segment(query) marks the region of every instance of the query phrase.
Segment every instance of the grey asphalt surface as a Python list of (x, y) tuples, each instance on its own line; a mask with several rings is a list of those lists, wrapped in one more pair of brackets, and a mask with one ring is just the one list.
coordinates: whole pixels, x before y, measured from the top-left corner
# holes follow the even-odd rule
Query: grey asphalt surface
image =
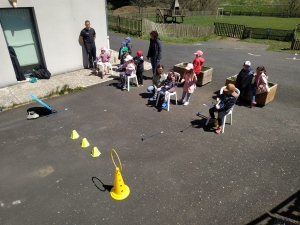
[[(212, 83), (196, 89), (189, 106), (176, 105), (172, 104), (169, 112), (157, 109), (148, 103), (146, 88), (151, 82), (147, 79), (143, 87), (134, 87), (127, 93), (113, 87), (118, 81), (112, 81), (89, 87), (85, 91), (45, 100), (48, 105), (57, 110), (69, 109), (58, 114), (27, 121), (27, 110), (32, 107), (39, 107), (37, 102), (0, 113), (0, 224), (6, 225), (31, 224), (246, 224), (273, 208), (298, 191), (300, 186), (299, 171), (300, 159), (299, 144), (299, 69), (300, 61), (287, 59), (295, 56), (291, 54), (264, 51), (265, 46), (239, 42), (209, 41), (209, 42), (186, 45), (182, 44), (163, 44), (163, 63), (167, 69), (182, 61), (192, 61), (194, 51), (200, 49), (204, 51), (205, 64), (215, 69)], [(209, 126), (204, 126), (206, 119), (195, 115), (203, 107), (202, 103), (210, 103), (215, 92), (223, 86), (226, 78), (237, 73), (245, 60), (250, 60), (254, 68), (261, 64), (265, 66), (271, 82), (279, 83), (275, 100), (264, 107), (249, 108), (245, 106), (235, 106), (233, 114), (233, 125), (226, 125), (224, 134), (214, 134)], [(131, 192), (128, 198), (122, 201), (114, 201), (103, 185), (113, 185), (115, 169), (109, 154), (111, 148), (116, 149), (123, 164), (123, 179), (130, 188)], [(111, 47), (116, 51), (124, 36), (110, 32)], [(149, 42), (133, 38), (133, 51), (140, 49), (145, 52)], [(99, 158), (92, 158), (90, 152), (95, 145), (102, 153)], [(80, 147), (80, 142), (85, 136), (92, 145), (86, 149)], [(70, 139), (70, 134), (75, 128), (81, 137), (75, 140)], [(165, 132), (142, 142), (141, 138), (161, 131)], [(183, 89), (178, 87), (177, 92), (181, 95)], [(150, 77), (151, 73), (147, 71), (144, 75)], [(208, 108), (202, 115), (208, 116)], [(262, 56), (250, 56), (249, 53)]]

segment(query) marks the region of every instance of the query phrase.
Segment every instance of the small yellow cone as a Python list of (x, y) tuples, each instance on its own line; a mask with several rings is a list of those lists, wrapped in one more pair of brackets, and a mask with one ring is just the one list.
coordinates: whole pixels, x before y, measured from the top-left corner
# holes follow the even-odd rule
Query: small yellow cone
[(110, 194), (113, 199), (118, 200), (122, 200), (128, 197), (130, 193), (130, 190), (128, 186), (124, 183), (121, 173), (120, 169), (117, 166), (116, 169), (114, 183), (114, 187), (111, 189)]
[(96, 157), (100, 156), (101, 152), (99, 151), (97, 147), (95, 147), (93, 148), (91, 153), (92, 157)]
[(217, 126), (218, 126), (218, 121), (217, 119), (214, 125)]
[(86, 138), (83, 138), (81, 145), (81, 147), (85, 148), (89, 146), (90, 145)]
[(79, 135), (76, 130), (73, 130), (71, 134), (71, 139), (76, 139), (80, 136)]

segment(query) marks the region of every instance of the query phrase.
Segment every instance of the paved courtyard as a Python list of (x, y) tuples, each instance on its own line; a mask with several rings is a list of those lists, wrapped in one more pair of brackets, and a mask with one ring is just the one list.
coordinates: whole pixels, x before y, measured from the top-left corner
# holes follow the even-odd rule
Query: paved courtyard
[[(116, 80), (112, 80), (91, 86), (83, 91), (45, 100), (45, 102), (58, 111), (68, 109), (57, 114), (32, 120), (26, 120), (27, 110), (33, 107), (40, 107), (36, 102), (0, 112), (0, 224), (8, 225), (31, 224), (201, 224), (255, 224), (274, 224), (269, 217), (258, 223), (254, 221), (299, 192), (300, 183), (299, 122), (300, 105), (299, 98), (299, 61), (290, 59), (297, 56), (290, 54), (265, 51), (266, 46), (239, 42), (210, 41), (187, 45), (163, 43), (163, 60), (166, 70), (181, 61), (193, 61), (193, 52), (199, 49), (203, 50), (207, 65), (215, 69), (212, 83), (197, 88), (191, 99), (190, 106), (175, 105), (173, 100), (169, 112), (155, 108), (148, 101), (149, 95), (145, 88), (152, 82), (147, 78), (143, 87), (133, 87), (128, 93), (115, 88)], [(224, 84), (226, 78), (237, 73), (245, 60), (251, 60), (254, 69), (261, 64), (265, 66), (271, 82), (279, 83), (275, 100), (264, 107), (257, 107), (250, 109), (246, 106), (235, 106), (233, 114), (233, 125), (226, 125), (224, 134), (215, 134), (210, 126), (205, 126), (206, 118), (196, 116), (197, 111), (204, 108), (202, 104), (213, 101), (212, 97)], [(110, 157), (110, 148), (116, 149), (123, 164), (122, 175), (131, 192), (128, 198), (122, 201), (114, 201), (107, 190), (113, 185), (115, 169)], [(140, 49), (146, 54), (149, 42), (133, 38), (133, 46), (134, 52)], [(299, 221), (299, 193), (291, 204), (294, 208), (292, 218)], [(111, 46), (118, 46), (124, 36), (110, 32)], [(95, 145), (103, 153), (97, 158), (91, 157), (90, 152)], [(86, 137), (92, 146), (86, 148), (80, 148), (81, 139)], [(81, 137), (72, 141), (70, 134), (75, 129)], [(141, 138), (161, 131), (164, 133), (143, 141)], [(145, 78), (150, 77), (152, 72), (146, 71)], [(181, 95), (183, 89), (178, 87), (177, 92)], [(202, 115), (208, 116), (208, 109)], [(285, 212), (291, 212), (291, 208), (287, 208)]]

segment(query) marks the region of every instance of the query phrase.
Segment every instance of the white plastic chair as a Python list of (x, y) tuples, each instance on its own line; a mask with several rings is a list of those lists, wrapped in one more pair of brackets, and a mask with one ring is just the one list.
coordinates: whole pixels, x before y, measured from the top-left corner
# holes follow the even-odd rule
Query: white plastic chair
[(134, 70), (131, 76), (127, 76), (127, 89), (129, 92), (130, 88), (130, 79), (134, 79), (135, 77), (137, 87), (139, 87), (136, 73), (136, 70)]
[[(107, 50), (107, 51), (111, 57), (110, 56), (109, 62), (107, 62), (105, 63), (108, 70), (109, 68), (112, 72), (112, 75), (114, 75), (113, 69), (112, 67), (112, 63), (110, 62), (112, 55), (112, 50), (108, 49), (110, 50)], [(104, 62), (103, 64), (100, 58), (99, 61), (98, 60), (97, 65), (101, 66), (102, 70), (102, 74), (104, 71), (105, 73), (104, 68), (105, 67)]]
[[(176, 101), (176, 106), (177, 104), (177, 98), (176, 87), (175, 90), (171, 93), (169, 93), (168, 104), (168, 105), (167, 111), (169, 111), (170, 104), (170, 100), (171, 96), (175, 95)], [(180, 74), (176, 72), (174, 72), (174, 73), (176, 77), (176, 86), (177, 86), (180, 79)], [(156, 106), (158, 105), (158, 101), (160, 97), (161, 92), (159, 92), (157, 98), (156, 102)]]
[[(221, 133), (224, 133), (226, 121), (227, 116), (230, 115), (230, 125), (232, 125), (232, 119), (234, 104), (233, 106), (230, 110), (225, 116), (223, 120), (222, 129)], [(240, 95), (240, 90), (237, 88), (235, 88), (235, 92), (239, 95)], [(220, 90), (220, 94), (223, 94), (223, 89), (227, 87), (225, 86), (223, 86)], [(207, 120), (205, 125), (207, 125), (209, 121), (209, 120), (211, 117), (209, 116)]]

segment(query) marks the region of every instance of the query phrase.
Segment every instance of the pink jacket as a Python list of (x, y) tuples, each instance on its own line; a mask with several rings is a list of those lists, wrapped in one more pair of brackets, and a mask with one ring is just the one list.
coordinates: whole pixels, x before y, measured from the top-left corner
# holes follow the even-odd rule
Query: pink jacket
[(104, 62), (109, 62), (110, 56), (108, 53), (103, 53), (105, 54), (100, 54), (98, 58), (99, 61), (101, 58), (101, 62), (106, 63)]
[(135, 68), (135, 64), (133, 63), (129, 63), (125, 62), (125, 63), (121, 65), (121, 68), (126, 68), (126, 72), (124, 72), (128, 75), (132, 75), (133, 71), (137, 68)]
[(180, 81), (183, 82), (184, 82), (183, 91), (189, 93), (193, 93), (194, 91), (194, 84), (196, 84), (197, 80), (197, 78), (195, 74), (194, 75), (191, 79), (190, 77), (191, 76), (185, 73), (182, 80)]

